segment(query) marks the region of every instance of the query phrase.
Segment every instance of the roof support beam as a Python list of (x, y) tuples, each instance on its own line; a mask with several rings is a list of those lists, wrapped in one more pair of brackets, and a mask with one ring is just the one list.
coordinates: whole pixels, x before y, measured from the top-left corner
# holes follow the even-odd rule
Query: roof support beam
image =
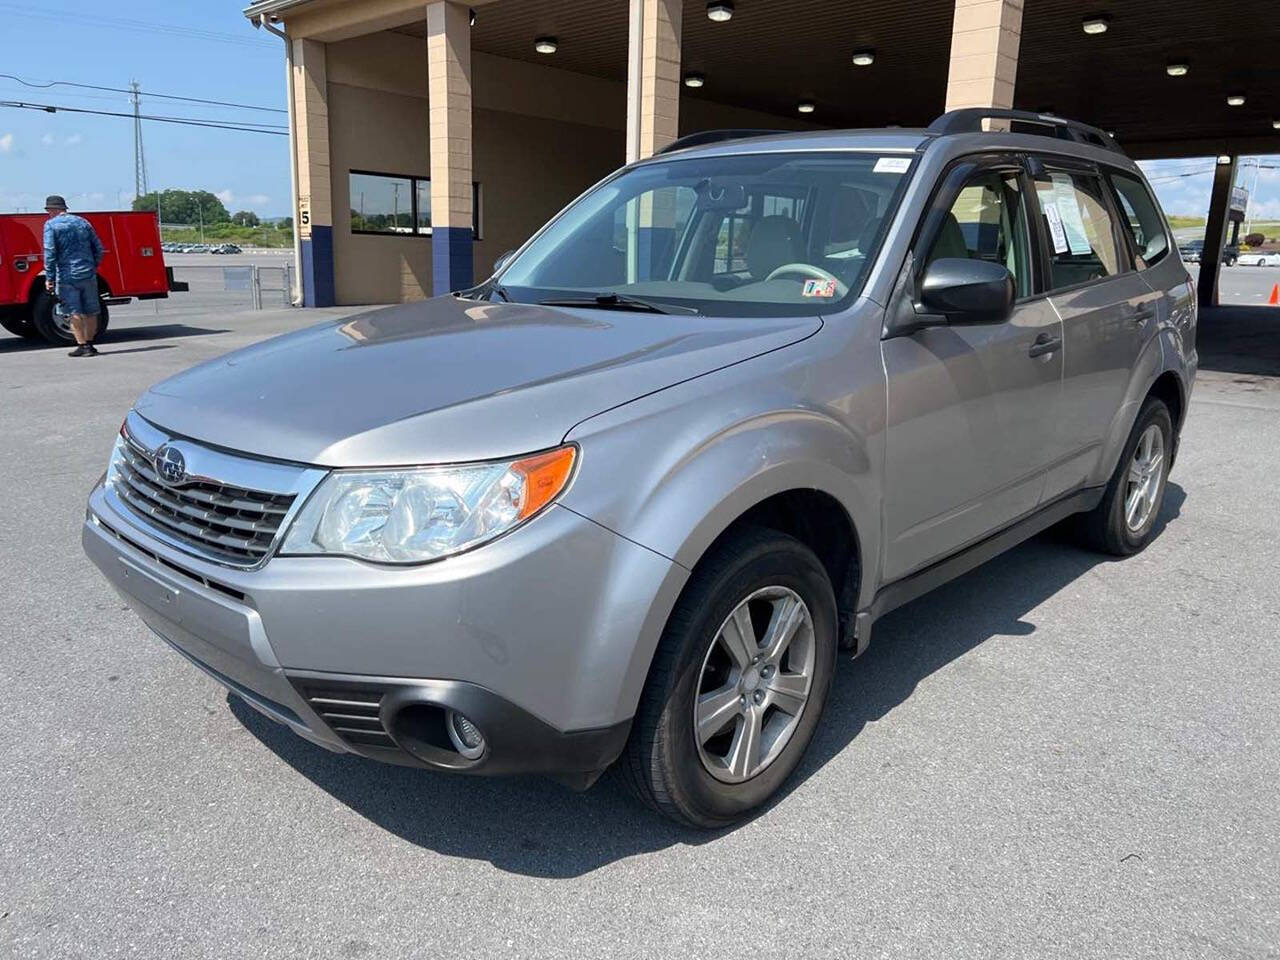
[[(1020, 42), (1024, 0), (956, 0), (954, 14), (946, 100), (946, 111), (968, 107), (1012, 108)], [(1002, 121), (987, 121), (993, 125), (1001, 125)]]
[(427, 4), (427, 55), (430, 167), (430, 202), (433, 290), (437, 296), (472, 286), (473, 280), (473, 159), (471, 41), (468, 6), (456, 3), (440, 0)]
[(1230, 206), (1231, 194), (1236, 176), (1238, 158), (1232, 154), (1228, 163), (1219, 163), (1215, 166), (1210, 203), (1199, 269), (1198, 288), (1198, 301), (1201, 308), (1216, 306), (1218, 302), (1218, 285)]
[(681, 71), (681, 37), (683, 0), (631, 0), (629, 44), (627, 115), (627, 163), (651, 156), (678, 138)]

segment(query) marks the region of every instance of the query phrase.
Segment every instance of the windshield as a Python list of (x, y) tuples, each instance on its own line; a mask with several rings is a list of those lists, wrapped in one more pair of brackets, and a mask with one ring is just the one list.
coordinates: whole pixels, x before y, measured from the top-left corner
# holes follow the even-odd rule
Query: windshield
[(524, 302), (595, 300), (615, 308), (643, 306), (713, 315), (800, 315), (830, 312), (836, 304), (859, 293), (907, 178), (911, 157), (844, 152), (805, 152), (699, 157), (639, 165), (606, 182), (574, 203), (499, 274), (494, 285), (510, 300)]

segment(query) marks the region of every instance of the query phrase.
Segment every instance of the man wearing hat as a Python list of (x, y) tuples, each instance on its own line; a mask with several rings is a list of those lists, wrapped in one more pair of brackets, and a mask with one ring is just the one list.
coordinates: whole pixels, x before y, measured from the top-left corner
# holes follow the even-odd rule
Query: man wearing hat
[(43, 234), (46, 289), (57, 297), (56, 309), (69, 320), (78, 347), (68, 355), (76, 357), (97, 356), (94, 344), (101, 307), (97, 281), (97, 269), (103, 257), (103, 248), (93, 228), (85, 219), (68, 213), (65, 199), (57, 194), (47, 197), (45, 207), (48, 215)]

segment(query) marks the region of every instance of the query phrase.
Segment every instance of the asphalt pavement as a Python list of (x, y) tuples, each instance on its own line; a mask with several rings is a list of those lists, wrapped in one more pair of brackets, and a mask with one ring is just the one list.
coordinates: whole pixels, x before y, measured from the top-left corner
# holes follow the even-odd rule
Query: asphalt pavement
[(135, 395), (158, 378), (247, 342), (321, 319), (323, 310), (122, 318), (91, 361), (0, 337), (0, 551), (5, 573), (0, 615), (0, 688), (7, 694), (0, 778), (0, 956), (29, 958), (188, 957), (1032, 958), (1259, 958), (1280, 956), (1280, 577), (1280, 381), (1243, 371), (1202, 373), (1154, 543), (1139, 557), (1110, 561), (1046, 534), (882, 620), (864, 658), (841, 665), (826, 716), (806, 761), (781, 799), (749, 824), (712, 834), (682, 830), (636, 807), (607, 781), (582, 795), (540, 779), (470, 779), (401, 769), (325, 753), (241, 705), (145, 631), (82, 555), (78, 538), (86, 493), (103, 470), (114, 433)]

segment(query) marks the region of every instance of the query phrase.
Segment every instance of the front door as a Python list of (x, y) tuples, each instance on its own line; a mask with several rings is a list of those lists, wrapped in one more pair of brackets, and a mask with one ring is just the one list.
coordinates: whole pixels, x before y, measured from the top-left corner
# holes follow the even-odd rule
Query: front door
[(881, 342), (888, 383), (884, 499), (885, 525), (883, 569), (887, 580), (896, 579), (935, 562), (1033, 511), (1040, 502), (1046, 470), (1053, 454), (1062, 389), (1061, 323), (1051, 303), (1039, 294), (1034, 268), (1036, 245), (1028, 209), (1029, 183), (1016, 158), (990, 157), (964, 163), (950, 173), (913, 254), (915, 269), (922, 272), (932, 260), (957, 257), (983, 259), (1005, 265), (1014, 276), (1018, 300), (1010, 318), (1002, 323), (932, 327)]

